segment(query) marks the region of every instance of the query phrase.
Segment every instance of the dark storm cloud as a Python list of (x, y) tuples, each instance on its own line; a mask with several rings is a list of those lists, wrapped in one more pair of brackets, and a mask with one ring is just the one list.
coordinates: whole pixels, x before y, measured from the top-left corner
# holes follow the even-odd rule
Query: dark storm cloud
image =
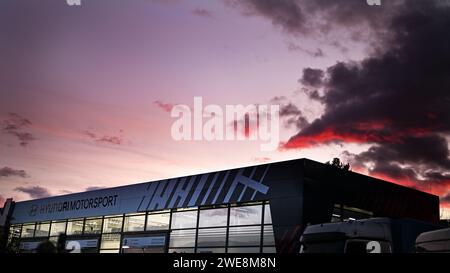
[(304, 13), (298, 2), (299, 1), (285, 0), (245, 0), (243, 1), (238, 0), (234, 1), (227, 1), (227, 3), (234, 6), (242, 9), (246, 15), (260, 15), (269, 18), (273, 24), (282, 27), (285, 31), (293, 33), (302, 32), (306, 32), (304, 25), (305, 22)]
[(11, 135), (15, 137), (19, 140), (19, 144), (23, 147), (27, 146), (30, 142), (36, 139), (31, 133), (24, 131), (24, 129), (32, 124), (29, 120), (16, 113), (9, 113), (7, 118), (2, 121), (2, 132), (5, 134)]
[(51, 196), (51, 194), (48, 189), (40, 186), (30, 186), (26, 187), (19, 187), (15, 188), (15, 191), (22, 192), (27, 194), (32, 198), (43, 198)]
[(319, 69), (305, 68), (303, 71), (303, 75), (301, 79), (298, 81), (300, 82), (306, 86), (313, 87), (318, 87), (322, 85), (323, 77), (324, 77), (324, 73), (323, 71)]
[(24, 178), (28, 177), (27, 172), (26, 174), (25, 170), (19, 170), (8, 167), (2, 167), (4, 168), (0, 168), (0, 177), (10, 177), (15, 176)]
[(269, 101), (273, 104), (279, 105), (280, 109), (279, 110), (279, 116), (283, 121), (285, 128), (289, 128), (293, 126), (297, 129), (301, 129), (305, 127), (309, 124), (307, 120), (304, 116), (302, 112), (296, 105), (291, 102), (284, 96), (276, 96)]
[[(370, 171), (388, 174), (394, 177), (405, 177), (418, 183), (428, 181), (438, 183), (439, 173), (441, 180), (449, 182), (450, 164), (448, 145), (446, 138), (450, 137), (450, 57), (450, 6), (437, 6), (434, 1), (410, 1), (403, 9), (403, 13), (393, 16), (386, 26), (387, 33), (385, 46), (360, 62), (340, 62), (326, 69), (321, 86), (322, 96), (315, 95), (325, 107), (325, 113), (291, 138), (283, 147), (288, 148), (300, 148), (329, 143), (349, 142), (374, 144), (369, 150), (354, 156), (354, 164), (373, 163)], [(309, 72), (305, 70), (302, 78), (305, 84), (311, 83)]]
[[(377, 7), (369, 6), (365, 0), (226, 0), (227, 4), (241, 9), (245, 15), (252, 16), (260, 16), (269, 19), (273, 24), (288, 33), (296, 35), (300, 34), (304, 35), (316, 33), (328, 33), (336, 28), (343, 27), (348, 28), (366, 26), (375, 32), (381, 32), (385, 21), (398, 12), (404, 0), (399, 0), (383, 1), (382, 6)], [(360, 39), (364, 33), (360, 29), (352, 35), (355, 40)]]
[(288, 50), (291, 51), (299, 51), (305, 53), (310, 56), (314, 58), (324, 57), (325, 55), (321, 48), (317, 48), (314, 50), (307, 49), (301, 46), (291, 42), (288, 42), (287, 45)]

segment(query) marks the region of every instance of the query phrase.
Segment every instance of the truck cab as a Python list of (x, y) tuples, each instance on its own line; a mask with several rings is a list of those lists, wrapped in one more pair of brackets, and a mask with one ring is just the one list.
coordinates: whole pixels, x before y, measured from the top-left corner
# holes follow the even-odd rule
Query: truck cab
[(447, 229), (442, 229), (433, 231), (425, 232), (419, 235), (416, 240), (415, 245), (416, 252), (421, 253), (450, 253), (450, 228), (445, 228)]
[(438, 227), (434, 225), (410, 219), (370, 218), (343, 222), (319, 224), (307, 226), (300, 239), (300, 253), (375, 253), (414, 252), (414, 245), (416, 237), (422, 232), (437, 229)]

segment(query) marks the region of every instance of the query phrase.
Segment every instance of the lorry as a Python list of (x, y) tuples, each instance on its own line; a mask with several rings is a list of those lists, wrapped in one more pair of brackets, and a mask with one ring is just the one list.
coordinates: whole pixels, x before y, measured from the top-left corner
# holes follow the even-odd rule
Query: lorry
[(416, 240), (415, 245), (416, 252), (421, 253), (450, 253), (450, 228), (446, 228), (438, 230), (425, 232), (419, 235)]
[(369, 219), (351, 220), (343, 222), (326, 223), (307, 226), (300, 238), (300, 253), (411, 253), (415, 252), (415, 241), (418, 235), (424, 232), (435, 230), (441, 228), (440, 226), (412, 219), (368, 218)]

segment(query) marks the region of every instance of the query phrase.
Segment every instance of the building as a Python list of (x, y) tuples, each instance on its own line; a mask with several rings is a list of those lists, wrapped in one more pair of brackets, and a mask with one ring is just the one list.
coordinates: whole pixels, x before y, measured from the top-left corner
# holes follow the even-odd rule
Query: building
[(66, 233), (68, 248), (87, 252), (226, 252), (230, 253), (249, 252), (289, 253), (298, 252), (300, 235), (307, 224), (312, 224), (374, 217), (411, 218), (433, 223), (439, 222), (439, 198), (433, 195), (349, 171), (344, 170), (306, 159), (298, 159), (260, 165), (105, 189), (14, 203), (7, 217), (8, 239), (10, 246), (17, 246), (21, 252), (32, 252), (40, 242), (48, 240), (56, 243), (59, 233)]

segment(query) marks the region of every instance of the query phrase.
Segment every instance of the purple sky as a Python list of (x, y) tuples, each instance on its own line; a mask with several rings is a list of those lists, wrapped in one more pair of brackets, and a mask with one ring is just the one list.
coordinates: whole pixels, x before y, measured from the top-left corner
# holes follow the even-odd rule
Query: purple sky
[[(67, 6), (64, 0), (1, 0), (0, 6), (0, 119), (2, 130), (0, 136), (0, 198), (13, 197), (18, 200), (83, 191), (90, 187), (107, 187), (272, 161), (304, 157), (323, 162), (338, 157), (361, 155), (372, 147), (382, 145), (378, 138), (358, 138), (351, 134), (338, 134), (328, 127), (319, 132), (303, 135), (317, 127), (314, 122), (327, 114), (331, 110), (330, 104), (313, 98), (311, 82), (305, 80), (305, 68), (319, 69), (332, 75), (329, 69), (339, 62), (356, 64), (366, 58), (390, 50), (386, 44), (390, 36), (390, 22), (402, 12), (409, 11), (400, 0), (380, 7), (368, 7), (363, 0), (336, 1), (340, 6), (325, 0), (240, 1), (228, 0), (199, 1), (176, 0), (83, 0), (80, 7)], [(173, 120), (161, 105), (185, 104), (192, 105), (194, 96), (202, 96), (205, 104), (267, 104), (281, 97), (281, 106), (293, 106), (298, 111), (282, 117), (281, 144), (288, 143), (287, 148), (271, 152), (261, 152), (256, 141), (226, 142), (174, 142), (169, 134)], [(410, 166), (409, 161), (398, 161), (404, 170), (413, 168), (418, 176), (407, 179), (375, 170), (376, 161), (367, 160), (367, 164), (354, 164), (354, 170), (387, 178), (395, 182), (415, 187), (448, 197), (448, 184), (423, 184), (424, 174), (438, 167)], [(290, 118), (296, 120), (303, 118), (310, 126), (300, 128), (288, 122)], [(352, 128), (385, 120), (380, 117), (361, 121)], [(322, 96), (337, 90), (322, 86), (314, 86)], [(445, 176), (450, 168), (438, 170)], [(332, 139), (323, 136), (331, 130)], [(441, 133), (448, 139), (448, 130)], [(380, 22), (386, 22), (385, 32)], [(317, 140), (311, 145), (310, 137)]]

